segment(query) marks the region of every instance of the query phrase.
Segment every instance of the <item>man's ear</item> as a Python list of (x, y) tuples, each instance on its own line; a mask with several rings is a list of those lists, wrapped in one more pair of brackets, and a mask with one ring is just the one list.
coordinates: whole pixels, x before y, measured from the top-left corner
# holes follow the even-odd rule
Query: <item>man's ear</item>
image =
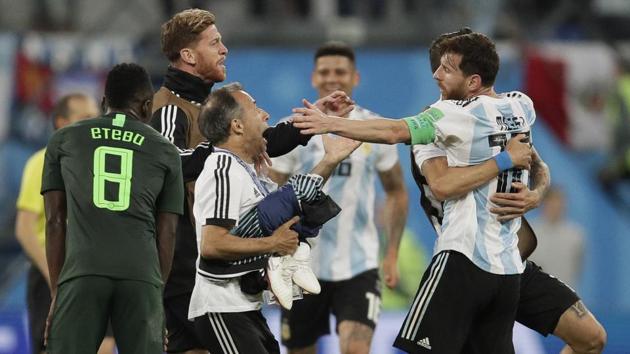
[(141, 113), (144, 118), (145, 116), (147, 121), (149, 121), (151, 119), (152, 115), (152, 99), (148, 99), (144, 101), (141, 107)]
[(196, 65), (196, 58), (194, 53), (192, 49), (188, 48), (184, 48), (180, 50), (180, 56), (181, 60), (187, 64), (192, 65)]
[(476, 74), (474, 74), (470, 76), (468, 83), (468, 87), (470, 91), (475, 92), (481, 89), (483, 84), (480, 75)]
[(240, 119), (234, 118), (236, 119), (232, 119), (231, 124), (231, 128), (234, 133), (238, 135), (242, 135), (244, 132), (244, 127), (243, 123)]

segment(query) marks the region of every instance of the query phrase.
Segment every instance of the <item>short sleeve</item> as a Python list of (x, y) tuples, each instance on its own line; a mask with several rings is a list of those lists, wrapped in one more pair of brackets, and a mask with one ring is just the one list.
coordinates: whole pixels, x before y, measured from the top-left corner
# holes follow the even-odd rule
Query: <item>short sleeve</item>
[(237, 224), (239, 220), (241, 196), (246, 185), (245, 175), (246, 173), (243, 169), (231, 156), (220, 153), (216, 153), (209, 156), (204, 169), (204, 171), (196, 183), (195, 203), (199, 203), (200, 215), (202, 219), (198, 221), (205, 225), (213, 225), (230, 228)]
[(67, 129), (61, 129), (54, 133), (47, 146), (44, 160), (44, 164), (42, 176), (41, 194), (51, 190), (56, 190), (65, 191), (65, 184), (62, 175), (60, 159), (60, 150), (64, 131)]
[(42, 178), (43, 160), (45, 152), (44, 149), (31, 157), (27, 162), (23, 171), (21, 185), (19, 195), (17, 201), (17, 209), (31, 212), (39, 214), (43, 214), (43, 199), (40, 192)]
[(470, 127), (469, 123), (472, 116), (468, 115), (466, 111), (462, 110), (454, 101), (447, 100), (437, 102), (430, 107), (427, 111), (433, 111), (432, 117), (433, 116), (438, 118), (434, 120), (434, 124), (436, 137), (436, 141), (446, 142), (447, 144), (456, 141), (461, 141), (470, 134)]
[(424, 162), (430, 159), (438, 157), (446, 157), (446, 152), (433, 143), (428, 145), (416, 145), (412, 148), (415, 164), (421, 169)]
[(182, 174), (181, 161), (175, 147), (169, 144), (167, 147), (169, 151), (165, 154), (167, 157), (165, 164), (167, 168), (165, 175), (163, 187), (157, 202), (157, 210), (160, 212), (167, 212), (182, 215), (183, 213), (184, 199), (184, 187)]
[(399, 158), (398, 155), (397, 145), (389, 145), (383, 144), (379, 146), (379, 152), (375, 166), (377, 171), (383, 172), (391, 169), (395, 165)]

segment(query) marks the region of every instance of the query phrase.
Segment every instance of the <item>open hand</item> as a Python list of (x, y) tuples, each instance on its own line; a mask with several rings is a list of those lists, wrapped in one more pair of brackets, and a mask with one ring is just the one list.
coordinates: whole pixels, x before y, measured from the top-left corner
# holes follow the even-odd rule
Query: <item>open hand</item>
[[(317, 100), (314, 104), (320, 111), (326, 114), (331, 114), (337, 116), (344, 117), (352, 111), (355, 107), (355, 102), (343, 91), (338, 90), (324, 97)], [(308, 101), (304, 99), (303, 103), (305, 107), (309, 108), (307, 105)]]
[(331, 132), (332, 120), (342, 118), (336, 118), (326, 115), (315, 106), (304, 99), (305, 108), (293, 108), (293, 115), (291, 119), (295, 127), (300, 129), (300, 133), (307, 135), (314, 135), (323, 134)]

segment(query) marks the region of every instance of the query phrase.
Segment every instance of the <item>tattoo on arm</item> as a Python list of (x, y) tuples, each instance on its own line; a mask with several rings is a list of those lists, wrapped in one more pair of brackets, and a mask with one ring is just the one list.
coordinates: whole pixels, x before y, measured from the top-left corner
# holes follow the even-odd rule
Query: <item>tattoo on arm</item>
[(536, 150), (534, 148), (532, 167), (531, 169), (532, 189), (533, 190), (539, 189), (542, 196), (546, 193), (549, 187), (550, 183), (550, 178), (549, 169), (547, 165), (540, 157)]
[(582, 301), (581, 300), (572, 305), (571, 308), (576, 314), (580, 319), (590, 312), (588, 310)]

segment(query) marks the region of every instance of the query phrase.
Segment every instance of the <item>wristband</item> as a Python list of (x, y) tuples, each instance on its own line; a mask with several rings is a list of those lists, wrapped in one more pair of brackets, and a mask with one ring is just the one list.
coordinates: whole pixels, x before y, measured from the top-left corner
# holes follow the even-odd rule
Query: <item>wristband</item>
[(502, 152), (495, 156), (494, 155), (494, 159), (500, 172), (503, 172), (510, 169), (514, 166), (511, 158), (508, 152), (506, 151), (502, 151)]

